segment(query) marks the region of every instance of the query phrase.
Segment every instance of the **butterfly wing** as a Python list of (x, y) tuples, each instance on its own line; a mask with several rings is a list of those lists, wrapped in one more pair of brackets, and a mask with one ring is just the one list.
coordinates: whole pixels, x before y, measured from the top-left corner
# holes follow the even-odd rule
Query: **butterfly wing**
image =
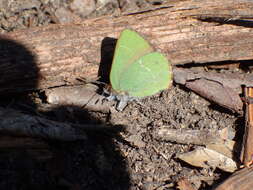
[(169, 64), (167, 58), (160, 53), (154, 52), (143, 56), (130, 65), (120, 76), (119, 85), (120, 90), (128, 93), (128, 95), (135, 97), (140, 97), (150, 96), (156, 93), (169, 87), (171, 84), (172, 75), (171, 64)]
[(134, 31), (127, 29), (125, 29), (121, 34), (117, 42), (113, 59), (113, 61), (110, 74), (110, 82), (114, 90), (119, 93), (123, 90), (121, 87), (122, 75), (131, 67), (134, 62), (143, 56), (149, 53), (153, 52), (153, 49), (146, 40), (143, 39), (139, 34)]

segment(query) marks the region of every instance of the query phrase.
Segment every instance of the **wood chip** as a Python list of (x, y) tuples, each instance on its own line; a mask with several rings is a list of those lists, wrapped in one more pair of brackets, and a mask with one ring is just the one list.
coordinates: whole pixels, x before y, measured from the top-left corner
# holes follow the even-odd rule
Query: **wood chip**
[(211, 167), (216, 168), (216, 167), (222, 170), (229, 172), (234, 172), (237, 168), (238, 170), (237, 164), (233, 159), (226, 156), (213, 150), (207, 148), (201, 147), (199, 147), (193, 151), (187, 153), (179, 154), (176, 156), (180, 159), (194, 166), (198, 167), (202, 167), (206, 168)]

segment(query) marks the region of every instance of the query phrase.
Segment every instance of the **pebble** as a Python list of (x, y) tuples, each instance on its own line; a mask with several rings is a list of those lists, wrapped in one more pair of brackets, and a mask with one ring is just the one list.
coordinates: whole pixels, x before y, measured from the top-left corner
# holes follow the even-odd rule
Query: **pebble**
[(55, 11), (55, 17), (57, 18), (58, 22), (62, 24), (65, 23), (65, 24), (68, 23), (74, 23), (79, 21), (79, 20), (78, 16), (74, 14), (69, 10), (63, 7), (60, 8)]
[(94, 0), (73, 0), (71, 4), (70, 2), (70, 9), (77, 14), (82, 17), (88, 16), (90, 14), (96, 9), (96, 5)]

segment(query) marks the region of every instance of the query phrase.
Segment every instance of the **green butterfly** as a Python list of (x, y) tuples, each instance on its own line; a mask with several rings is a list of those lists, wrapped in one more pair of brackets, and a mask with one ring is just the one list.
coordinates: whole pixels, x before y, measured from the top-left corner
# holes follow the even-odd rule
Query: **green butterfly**
[(117, 106), (117, 110), (123, 110), (129, 100), (139, 99), (144, 97), (153, 95), (167, 88), (171, 85), (172, 77), (171, 65), (168, 61), (166, 57), (160, 53), (154, 51), (147, 41), (142, 38), (137, 32), (125, 28), (122, 32), (117, 42), (110, 74), (110, 81), (115, 97), (119, 102)]

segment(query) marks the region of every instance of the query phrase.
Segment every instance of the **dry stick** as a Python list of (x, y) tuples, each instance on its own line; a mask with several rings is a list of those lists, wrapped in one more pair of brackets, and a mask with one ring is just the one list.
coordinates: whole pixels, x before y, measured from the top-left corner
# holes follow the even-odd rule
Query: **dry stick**
[(98, 87), (94, 85), (90, 84), (86, 84), (88, 85), (76, 86), (66, 86), (49, 89), (45, 90), (45, 95), (46, 93), (48, 103), (60, 106), (73, 106), (82, 108), (86, 110), (94, 111), (98, 111), (108, 113), (113, 103), (112, 101), (106, 101), (105, 96), (100, 95), (97, 93), (98, 89)]
[(246, 115), (245, 130), (243, 146), (241, 154), (241, 159), (244, 165), (248, 167), (253, 164), (253, 87), (245, 87), (246, 108)]
[(252, 190), (253, 184), (253, 168), (245, 168), (241, 170), (236, 172), (226, 180), (220, 185), (216, 188), (213, 190), (248, 190)]
[(52, 158), (53, 157), (53, 153), (50, 150), (49, 146), (46, 142), (41, 139), (37, 138), (26, 137), (6, 136), (1, 135), (0, 138), (0, 149), (2, 157), (4, 153), (2, 150), (7, 150), (8, 148), (8, 152), (12, 150), (13, 151), (15, 152), (21, 150), (23, 153), (24, 151), (27, 153), (37, 160), (40, 161), (44, 161)]
[[(106, 133), (111, 135), (123, 130), (124, 130), (124, 126), (121, 125), (113, 126), (101, 124), (83, 124), (65, 123), (54, 121), (37, 116), (33, 116), (22, 113), (16, 110), (0, 108), (0, 118), (1, 116), (0, 125), (0, 130), (1, 134), (5, 134), (10, 135), (17, 136), (40, 137), (38, 138), (66, 141), (84, 140), (87, 139), (86, 131), (95, 132), (100, 132), (104, 134)], [(0, 147), (1, 149), (1, 142)]]
[(160, 140), (170, 141), (173, 142), (185, 144), (189, 144), (204, 145), (215, 143), (223, 143), (223, 141), (218, 131), (201, 130), (181, 129), (180, 130), (176, 129), (171, 129), (166, 127), (163, 127), (155, 129), (154, 133), (154, 137)]
[(20, 148), (32, 149), (36, 148), (37, 149), (49, 149), (49, 145), (45, 142), (38, 138), (24, 137), (19, 137), (8, 136), (4, 135), (6, 136), (0, 136), (1, 141), (0, 142), (0, 149)]
[[(0, 146), (1, 156), (5, 155), (3, 154), (9, 154), (10, 152), (14, 152), (21, 151), (23, 154), (24, 152), (27, 154), (38, 161), (45, 161), (50, 159), (53, 157), (53, 153), (52, 153), (48, 144), (43, 140), (39, 138), (26, 137), (22, 137), (12, 136), (1, 135), (0, 138)], [(2, 117), (1, 120), (3, 119)]]
[(0, 130), (2, 134), (6, 134), (20, 136), (25, 136), (38, 137), (48, 139), (52, 139), (66, 141), (82, 140), (87, 138), (86, 133), (79, 128), (74, 128), (69, 124), (53, 121), (36, 116), (27, 115), (17, 111), (10, 109), (6, 109), (0, 108), (0, 118), (1, 116), (0, 125)]
[[(155, 138), (159, 140), (161, 140), (179, 143), (183, 144), (187, 144), (204, 145), (209, 149), (213, 150), (220, 153), (229, 158), (232, 158), (233, 154), (233, 150), (236, 150), (235, 146), (234, 141), (230, 140), (231, 139), (233, 135), (231, 129), (227, 128), (225, 128), (222, 130), (203, 130), (181, 129), (171, 129), (168, 127), (163, 126), (165, 127), (156, 128), (153, 133)], [(203, 151), (201, 150), (197, 150), (201, 152)]]
[[(187, 1), (180, 1), (173, 4), (169, 4), (168, 8), (138, 14), (134, 14), (113, 18), (109, 16), (93, 19), (86, 20), (81, 24), (52, 25), (22, 30), (6, 34), (0, 38), (0, 43), (5, 45), (0, 50), (0, 72), (5, 74), (1, 76), (0, 85), (0, 94), (11, 92), (17, 92), (36, 88), (40, 89), (72, 83), (76, 83), (76, 78), (83, 77), (83, 78), (92, 79), (96, 78), (98, 74), (99, 63), (102, 62), (102, 65), (110, 64), (115, 44), (115, 40), (123, 29), (127, 28), (131, 28), (135, 30), (145, 37), (155, 48), (166, 55), (173, 65), (189, 63), (201, 63), (236, 60), (246, 60), (253, 59), (253, 28), (249, 26), (228, 23), (220, 24), (213, 22), (205, 22), (198, 19), (193, 19), (191, 15), (202, 14), (225, 14), (230, 15), (235, 12), (239, 15), (251, 15), (253, 12), (253, 3), (245, 0), (238, 1), (230, 0), (209, 0), (199, 1), (189, 0)], [(103, 76), (108, 76), (109, 67), (100, 68), (100, 73)]]
[(242, 91), (242, 86), (244, 85), (248, 86), (253, 84), (253, 74), (225, 73), (203, 72), (198, 72), (187, 69), (174, 68), (173, 71), (174, 77), (174, 81), (179, 84), (183, 85), (188, 88), (202, 96), (220, 105), (238, 113), (242, 113), (243, 109), (243, 103), (241, 100), (240, 95)]

